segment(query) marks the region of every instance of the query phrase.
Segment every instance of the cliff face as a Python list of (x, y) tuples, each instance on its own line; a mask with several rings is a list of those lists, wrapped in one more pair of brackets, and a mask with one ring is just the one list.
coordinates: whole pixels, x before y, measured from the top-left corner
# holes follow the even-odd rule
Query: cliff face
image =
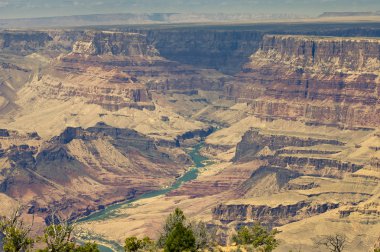
[(225, 73), (232, 74), (240, 71), (242, 65), (247, 62), (247, 58), (258, 49), (262, 38), (262, 32), (256, 31), (239, 31), (196, 29), (185, 29), (181, 30), (174, 29), (170, 30), (154, 30), (147, 32), (147, 37), (158, 50), (162, 56), (168, 59), (179, 62), (205, 68), (213, 68)]
[(282, 118), (292, 118), (303, 119), (308, 121), (328, 124), (356, 126), (375, 126), (379, 124), (379, 119), (377, 115), (380, 111), (378, 105), (379, 93), (380, 41), (376, 39), (330, 38), (295, 36), (274, 36), (266, 35), (263, 40), (260, 50), (251, 56), (250, 63), (245, 65), (243, 71), (239, 76), (239, 81), (226, 86), (226, 96), (237, 100), (246, 101), (251, 104), (253, 113), (263, 117)]
[(47, 99), (66, 100), (72, 99), (76, 97), (80, 98), (87, 103), (100, 105), (109, 110), (118, 110), (125, 107), (154, 109), (154, 105), (151, 102), (151, 96), (144, 83), (139, 81), (136, 77), (125, 72), (125, 67), (129, 67), (135, 65), (145, 64), (157, 54), (152, 47), (147, 44), (145, 36), (140, 34), (111, 32), (87, 32), (83, 34), (74, 34), (73, 36), (76, 40), (73, 44), (71, 52), (59, 57), (53, 61), (53, 64), (31, 82), (28, 88)]
[(270, 134), (262, 132), (258, 129), (252, 129), (246, 132), (237, 146), (234, 160), (238, 162), (246, 162), (258, 159), (262, 159), (267, 161), (268, 165), (286, 168), (300, 173), (306, 175), (335, 177), (340, 178), (346, 173), (353, 173), (364, 167), (362, 164), (349, 162), (334, 158), (334, 155), (341, 151), (329, 151), (324, 149), (333, 148), (342, 148), (347, 144), (334, 139), (330, 139), (296, 136), (291, 136), (275, 134)]
[(143, 34), (134, 33), (112, 32), (88, 32), (85, 37), (80, 41), (76, 41), (73, 47), (73, 53), (92, 55), (101, 55), (105, 54), (112, 55), (138, 56), (143, 57), (145, 56), (150, 57), (158, 55), (158, 51), (152, 46), (148, 45), (146, 38)]
[(100, 123), (88, 129), (68, 127), (62, 134), (47, 141), (42, 140), (35, 134), (23, 134), (3, 129), (0, 139), (0, 160), (2, 164), (0, 180), (0, 192), (17, 199), (32, 208), (29, 210), (41, 217), (45, 217), (47, 209), (54, 207), (63, 211), (68, 210), (76, 215), (84, 214), (102, 207), (113, 202), (127, 199), (157, 189), (166, 184), (171, 184), (181, 171), (181, 165), (187, 165), (171, 158), (176, 157), (158, 149), (154, 140), (146, 137), (133, 130), (116, 128)]
[(223, 223), (229, 223), (237, 220), (242, 221), (258, 222), (264, 225), (275, 226), (282, 225), (300, 220), (307, 216), (313, 216), (324, 213), (328, 211), (339, 207), (339, 204), (333, 203), (328, 203), (312, 205), (311, 202), (302, 201), (295, 204), (283, 205), (272, 207), (265, 205), (219, 205), (213, 209), (213, 218), (220, 221)]
[[(242, 66), (249, 61), (249, 56), (256, 52), (260, 47), (264, 34), (295, 34), (324, 36), (361, 37), (380, 37), (380, 28), (372, 26), (368, 27), (363, 24), (344, 25), (334, 24), (312, 24), (308, 25), (302, 24), (282, 25), (243, 25), (234, 27), (222, 26), (202, 26), (195, 28), (186, 27), (181, 29), (176, 28), (168, 29), (141, 29), (137, 31), (148, 35), (147, 38), (159, 51), (162, 56), (170, 60), (199, 67), (216, 69), (224, 73), (233, 75), (241, 71)], [(132, 31), (136, 32), (136, 29), (126, 29)]]
[[(252, 129), (247, 131), (242, 138), (242, 140), (237, 146), (235, 160), (241, 160), (245, 158), (250, 158), (246, 156), (251, 154), (251, 157), (258, 156), (262, 155), (269, 151), (278, 151), (286, 147), (290, 146), (305, 147), (319, 145), (323, 144), (338, 145), (343, 145), (345, 144), (337, 140), (323, 139), (319, 139), (308, 137), (299, 137), (282, 135), (268, 134), (261, 133), (259, 129)], [(279, 154), (283, 154), (280, 151)]]
[(144, 34), (125, 32), (89, 32), (75, 33), (66, 32), (62, 34), (55, 34), (54, 38), (62, 37), (68, 44), (72, 43), (72, 50), (61, 55), (52, 61), (51, 65), (38, 74), (27, 88), (37, 95), (46, 98), (66, 101), (78, 97), (87, 103), (100, 105), (108, 110), (115, 111), (127, 107), (154, 110), (155, 106), (153, 105), (151, 91), (164, 92), (170, 90), (188, 91), (190, 92), (198, 89), (222, 91), (224, 83), (229, 78), (213, 70), (205, 70), (167, 60), (159, 55), (159, 52)]
[(376, 38), (371, 39), (361, 38), (343, 38), (302, 36), (288, 35), (267, 35), (264, 38), (259, 52), (252, 58), (257, 60), (260, 56), (265, 56), (264, 60), (278, 60), (283, 63), (289, 68), (296, 67), (301, 71), (300, 67), (304, 68), (307, 73), (326, 74), (339, 72), (348, 73), (346, 72), (372, 73), (377, 71), (380, 58), (379, 54), (380, 46), (380, 41)]
[(20, 54), (25, 54), (39, 50), (43, 49), (52, 38), (45, 32), (38, 32), (32, 31), (34, 32), (0, 32), (0, 49), (7, 51), (11, 51)]

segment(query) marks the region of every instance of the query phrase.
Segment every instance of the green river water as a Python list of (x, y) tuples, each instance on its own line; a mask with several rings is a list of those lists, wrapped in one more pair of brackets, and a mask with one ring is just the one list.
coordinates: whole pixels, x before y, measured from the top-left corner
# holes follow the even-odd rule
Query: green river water
[[(204, 157), (200, 154), (200, 150), (204, 144), (203, 141), (192, 148), (190, 150), (188, 153), (195, 165), (182, 176), (170, 187), (163, 189), (144, 194), (132, 200), (127, 201), (110, 206), (103, 210), (92, 214), (91, 215), (80, 220), (79, 222), (85, 222), (110, 219), (118, 216), (117, 209), (123, 208), (130, 207), (132, 203), (138, 203), (139, 200), (156, 197), (162, 195), (164, 195), (176, 189), (180, 188), (183, 183), (188, 182), (197, 178), (198, 176), (198, 169), (202, 168), (208, 160), (208, 158)], [(122, 247), (119, 245), (110, 241), (99, 239), (99, 242), (103, 243), (110, 244), (110, 247), (99, 245), (100, 252), (107, 252), (118, 251), (122, 251)], [(111, 245), (114, 249), (110, 249)]]

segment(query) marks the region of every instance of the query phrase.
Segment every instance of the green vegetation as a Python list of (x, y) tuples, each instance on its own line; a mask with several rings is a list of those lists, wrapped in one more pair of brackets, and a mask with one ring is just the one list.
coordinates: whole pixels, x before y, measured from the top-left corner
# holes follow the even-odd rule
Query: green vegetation
[[(83, 245), (79, 245), (74, 242), (72, 235), (74, 228), (74, 226), (66, 221), (61, 221), (61, 219), (54, 214), (52, 214), (52, 219), (57, 221), (60, 224), (53, 223), (46, 228), (42, 237), (31, 237), (30, 235), (32, 226), (26, 226), (20, 216), (20, 209), (18, 209), (8, 217), (0, 217), (0, 233), (4, 234), (3, 245), (3, 250), (6, 252), (27, 252), (31, 251), (46, 252), (99, 252), (98, 246), (94, 243), (87, 243)], [(45, 248), (33, 250), (35, 243), (39, 243), (40, 246)]]
[(50, 225), (44, 230), (44, 235), (38, 239), (44, 243), (45, 243), (46, 248), (39, 250), (39, 252), (99, 252), (98, 246), (94, 243), (87, 243), (83, 245), (78, 246), (74, 241), (72, 234), (74, 230), (74, 226), (66, 222), (58, 221), (59, 225), (54, 223)]
[(169, 235), (175, 228), (178, 224), (182, 223), (183, 224), (185, 222), (186, 218), (183, 212), (183, 211), (178, 208), (173, 212), (173, 213), (168, 216), (165, 222), (162, 232), (158, 241), (158, 246), (162, 248), (164, 247)]
[[(3, 243), (3, 248), (5, 252), (27, 252), (31, 251), (46, 252), (100, 252), (96, 243), (87, 243), (82, 245), (76, 244), (73, 234), (75, 226), (54, 213), (51, 216), (52, 223), (46, 227), (42, 236), (38, 237), (31, 237), (30, 235), (32, 226), (26, 226), (20, 217), (20, 211), (17, 211), (9, 217), (4, 217), (0, 218), (0, 233), (4, 234)], [(186, 251), (190, 252), (201, 251), (212, 251), (218, 246), (215, 240), (215, 233), (207, 227), (206, 223), (200, 222), (188, 222), (182, 210), (177, 208), (174, 212), (169, 215), (166, 220), (159, 239), (156, 243), (148, 237), (141, 239), (134, 237), (130, 237), (125, 240), (124, 249), (126, 252), (149, 251), (179, 252)], [(275, 230), (269, 231), (258, 224), (250, 228), (244, 227), (239, 230), (237, 234), (234, 238), (235, 242), (240, 245), (248, 245), (268, 251), (272, 251), (278, 244), (277, 240), (273, 237), (279, 232)], [(37, 244), (42, 249), (33, 249), (35, 244)]]
[(204, 222), (200, 221), (198, 222), (192, 222), (190, 225), (192, 231), (195, 238), (195, 245), (197, 250), (207, 250), (205, 249), (211, 250), (215, 247), (217, 246), (215, 229), (210, 230)]
[(196, 245), (195, 238), (192, 231), (190, 227), (184, 226), (184, 224), (182, 223), (177, 223), (169, 233), (165, 241), (164, 248), (164, 252), (173, 252), (192, 251), (196, 251)]
[(165, 252), (190, 251), (196, 251), (197, 247), (196, 248), (197, 243), (192, 228), (191, 230), (191, 225), (187, 224), (185, 215), (184, 215), (183, 211), (178, 208), (172, 213), (168, 216), (164, 225), (163, 230), (160, 237), (158, 241), (158, 247), (163, 248)]
[(148, 237), (145, 237), (142, 239), (141, 240), (136, 237), (130, 237), (126, 239), (125, 242), (124, 248), (126, 252), (146, 251), (155, 251), (156, 249), (156, 247), (155, 242)]
[(6, 252), (20, 252), (29, 251), (33, 248), (34, 242), (34, 238), (33, 240), (30, 236), (31, 227), (26, 226), (22, 220), (20, 220), (20, 209), (18, 209), (8, 217), (0, 217), (0, 233), (4, 234), (3, 243), (3, 250)]
[(274, 229), (270, 231), (264, 227), (256, 223), (254, 226), (250, 227), (245, 226), (240, 229), (237, 234), (233, 236), (232, 240), (238, 245), (242, 245), (247, 248), (252, 247), (256, 249), (260, 249), (266, 252), (273, 251), (280, 243), (274, 238), (279, 232), (278, 230)]
[(160, 236), (156, 244), (147, 237), (141, 240), (135, 237), (130, 237), (125, 240), (125, 245), (124, 247), (126, 252), (145, 251), (155, 251), (162, 248), (166, 252), (198, 251), (201, 251), (215, 247), (216, 245), (214, 241), (214, 234), (207, 227), (205, 223), (201, 222), (188, 222), (182, 210), (177, 209), (167, 217)]

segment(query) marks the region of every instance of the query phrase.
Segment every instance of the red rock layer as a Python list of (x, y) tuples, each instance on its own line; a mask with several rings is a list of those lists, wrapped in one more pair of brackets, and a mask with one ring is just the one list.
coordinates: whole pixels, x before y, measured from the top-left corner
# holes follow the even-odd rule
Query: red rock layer
[(303, 119), (307, 121), (329, 124), (341, 124), (350, 126), (371, 127), (378, 125), (380, 121), (378, 115), (380, 108), (378, 104), (380, 92), (378, 88), (380, 81), (380, 40), (376, 39), (291, 36), (280, 36), (266, 35), (259, 51), (252, 55), (249, 63), (245, 65), (237, 80), (226, 85), (225, 92), (227, 97), (250, 103), (254, 113), (262, 117), (279, 117), (289, 119)]

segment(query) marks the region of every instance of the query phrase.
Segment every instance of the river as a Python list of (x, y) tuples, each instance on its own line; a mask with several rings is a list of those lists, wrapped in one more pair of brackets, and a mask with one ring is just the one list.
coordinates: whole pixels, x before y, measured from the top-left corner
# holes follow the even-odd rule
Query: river
[[(204, 167), (208, 160), (208, 158), (204, 157), (200, 154), (200, 150), (203, 146), (205, 142), (200, 142), (188, 151), (188, 153), (192, 160), (193, 160), (194, 166), (185, 173), (184, 175), (177, 179), (175, 183), (170, 187), (163, 189), (144, 194), (132, 200), (127, 201), (113, 205), (108, 207), (103, 210), (96, 212), (80, 220), (79, 222), (87, 222), (101, 220), (109, 219), (117, 216), (117, 209), (129, 207), (130, 203), (135, 203), (143, 199), (151, 198), (166, 194), (181, 187), (182, 184), (196, 179), (198, 176), (198, 170), (203, 167)], [(113, 242), (99, 239), (99, 242), (103, 244), (105, 243), (113, 246), (118, 251), (122, 249), (122, 247)], [(99, 245), (100, 252), (111, 252), (115, 250), (103, 245)]]

